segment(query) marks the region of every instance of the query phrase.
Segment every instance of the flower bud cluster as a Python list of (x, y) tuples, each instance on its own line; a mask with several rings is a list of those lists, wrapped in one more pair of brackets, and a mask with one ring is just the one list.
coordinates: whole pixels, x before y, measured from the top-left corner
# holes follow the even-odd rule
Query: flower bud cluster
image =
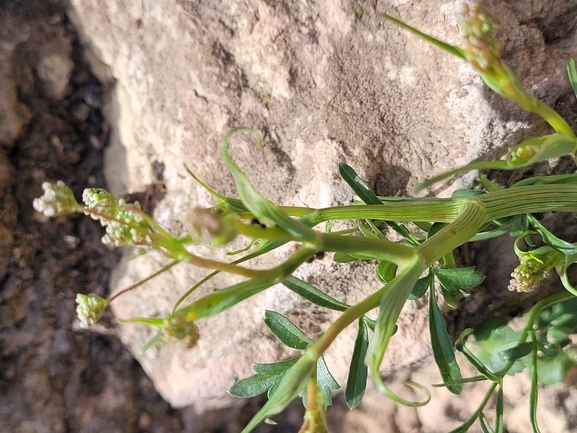
[(34, 199), (33, 204), (34, 209), (48, 217), (54, 217), (69, 214), (79, 210), (79, 205), (70, 189), (63, 181), (59, 180), (55, 184), (48, 182), (44, 182), (42, 186), (44, 193), (42, 197)]
[(83, 326), (88, 327), (97, 323), (108, 306), (111, 301), (94, 294), (85, 295), (81, 294), (77, 294), (76, 300), (77, 306), (77, 316)]
[(111, 246), (134, 245), (141, 245), (149, 242), (148, 234), (149, 230), (149, 226), (140, 213), (133, 211), (136, 209), (140, 210), (140, 206), (138, 202), (132, 204), (128, 204), (123, 200), (117, 200), (108, 192), (102, 189), (92, 188), (84, 191), (83, 196), (83, 200), (86, 206), (85, 213), (94, 219), (100, 221), (103, 227), (106, 227), (106, 233), (102, 240), (103, 243)]
[(459, 23), (465, 38), (465, 43), (463, 51), (468, 61), (472, 63), (477, 69), (486, 73), (491, 73), (494, 66), (500, 65), (500, 43), (494, 35), (495, 31), (495, 26), (492, 18), (483, 9), (477, 2), (467, 3), (463, 3), (463, 8), (459, 17)]
[(530, 254), (524, 254), (520, 259), (520, 264), (514, 270), (511, 275), (512, 278), (508, 287), (509, 291), (530, 292), (537, 288), (541, 281), (548, 275), (549, 271), (545, 263)]
[(193, 321), (187, 320), (187, 317), (177, 316), (167, 317), (164, 327), (162, 329), (164, 340), (183, 348), (190, 349), (196, 346), (199, 336), (198, 328)]

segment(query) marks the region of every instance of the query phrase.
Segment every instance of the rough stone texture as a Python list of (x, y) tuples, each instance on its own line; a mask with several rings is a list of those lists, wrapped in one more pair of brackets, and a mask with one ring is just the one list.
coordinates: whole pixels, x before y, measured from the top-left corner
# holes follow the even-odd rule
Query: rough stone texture
[[(265, 147), (260, 153), (241, 138), (233, 139), (232, 154), (258, 189), (275, 203), (321, 206), (346, 202), (352, 196), (337, 175), (337, 163), (346, 162), (356, 168), (380, 194), (404, 195), (425, 178), (479, 157), (496, 156), (529, 134), (546, 133), (547, 125), (490, 93), (468, 66), (379, 18), (384, 10), (448, 42), (459, 42), (454, 2), (288, 1), (180, 1), (105, 2), (73, 0), (73, 16), (95, 56), (110, 69), (102, 68), (102, 76), (115, 79), (115, 89), (108, 111), (115, 124), (108, 159), (110, 185), (116, 194), (140, 190), (157, 180), (153, 162), (163, 163), (167, 195), (154, 214), (166, 226), (179, 232), (185, 212), (196, 204), (209, 204), (208, 196), (187, 175), (181, 163), (186, 162), (196, 174), (221, 193), (234, 194), (233, 183), (219, 157), (218, 142), (231, 126), (250, 125), (263, 134)], [(222, 407), (233, 402), (222, 397), (234, 379), (250, 374), (250, 362), (267, 362), (286, 355), (261, 324), (265, 308), (287, 314), (314, 334), (325, 327), (331, 317), (328, 313), (300, 314), (302, 302), (283, 288), (275, 288), (240, 305), (215, 320), (200, 322), (201, 340), (198, 348), (188, 353), (160, 344), (139, 359), (163, 396), (176, 407), (194, 402), (201, 407)], [(531, 2), (530, 7), (512, 2), (491, 1), (487, 6), (502, 21), (504, 57), (530, 91), (562, 111), (573, 124), (575, 107), (565, 73), (565, 60), (575, 43), (575, 2)], [(202, 273), (182, 266), (113, 303), (118, 317), (163, 315), (186, 288), (199, 279)], [(378, 287), (367, 265), (338, 265), (327, 260), (303, 267), (299, 274), (349, 303)], [(387, 372), (412, 364), (426, 356), (426, 310), (416, 304), (407, 306), (386, 362)], [(132, 259), (119, 268), (116, 288), (122, 288), (158, 269), (162, 260), (152, 255)], [(342, 384), (352, 343), (350, 334), (335, 344), (327, 358), (331, 369)], [(122, 327), (122, 339), (136, 351), (151, 335), (137, 326)], [(507, 271), (494, 267), (493, 271), (505, 291)], [(445, 197), (459, 182), (439, 186), (435, 193)], [(202, 291), (230, 284), (231, 279), (218, 278)], [(549, 166), (537, 168), (545, 173)]]

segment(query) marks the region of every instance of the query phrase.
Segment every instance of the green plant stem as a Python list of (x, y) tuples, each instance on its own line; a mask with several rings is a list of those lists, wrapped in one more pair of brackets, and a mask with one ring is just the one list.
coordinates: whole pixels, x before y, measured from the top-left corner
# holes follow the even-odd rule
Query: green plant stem
[(353, 219), (386, 220), (391, 221), (442, 222), (447, 223), (453, 221), (457, 216), (462, 198), (421, 198), (409, 198), (391, 202), (387, 201), (380, 205), (366, 205), (360, 206), (354, 205), (320, 209), (316, 211), (318, 215), (318, 219), (322, 221), (333, 220)]
[(534, 109), (528, 110), (533, 112), (543, 118), (557, 133), (567, 135), (571, 137), (575, 137), (574, 132), (564, 119), (553, 109), (545, 103), (538, 99), (534, 98), (537, 101), (535, 105)]
[(286, 277), (290, 275), (317, 251), (309, 247), (302, 247), (286, 261), (272, 270), (264, 272), (270, 272), (270, 277), (265, 279), (254, 279), (243, 282), (224, 289), (218, 290), (196, 300), (189, 305), (174, 312), (172, 316), (186, 316), (188, 320), (194, 320), (215, 315), (235, 305), (241, 301), (260, 292), (265, 289), (283, 281)]
[(577, 212), (577, 185), (561, 184), (554, 185), (535, 185), (519, 187), (513, 189), (491, 192), (474, 198), (486, 206), (487, 214), (486, 222), (505, 217), (516, 215), (554, 211)]
[(111, 296), (110, 296), (109, 300), (112, 301), (119, 296), (140, 286), (144, 284), (162, 273), (163, 273), (180, 262), (175, 260), (162, 267), (156, 272), (143, 279), (132, 285), (118, 292)]
[(477, 233), (487, 222), (485, 206), (473, 199), (469, 199), (468, 205), (463, 209), (458, 218), (451, 223), (444, 227), (416, 249), (423, 262), (424, 269), (430, 266), (442, 257), (451, 252), (459, 246), (465, 243)]

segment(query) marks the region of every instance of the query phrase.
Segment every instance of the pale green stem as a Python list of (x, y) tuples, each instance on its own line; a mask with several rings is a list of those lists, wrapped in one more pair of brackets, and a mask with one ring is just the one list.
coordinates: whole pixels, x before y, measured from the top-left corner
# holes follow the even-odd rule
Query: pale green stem
[(553, 109), (545, 103), (537, 99), (538, 101), (534, 110), (530, 110), (532, 111), (544, 119), (557, 133), (570, 136), (571, 137), (575, 137), (574, 132), (564, 119)]
[(577, 185), (561, 184), (553, 185), (535, 185), (518, 187), (511, 189), (498, 191), (478, 196), (475, 199), (484, 204), (487, 212), (486, 218), (486, 222), (508, 216), (524, 214), (554, 211), (577, 212)]

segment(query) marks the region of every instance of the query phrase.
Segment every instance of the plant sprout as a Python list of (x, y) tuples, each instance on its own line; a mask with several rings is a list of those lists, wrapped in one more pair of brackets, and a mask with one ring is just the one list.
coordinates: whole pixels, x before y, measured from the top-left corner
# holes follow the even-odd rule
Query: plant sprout
[[(378, 372), (405, 301), (428, 296), (430, 334), (433, 355), (443, 381), (441, 385), (457, 395), (468, 382), (484, 380), (491, 382), (487, 395), (468, 420), (452, 432), (464, 432), (477, 420), (485, 432), (503, 432), (503, 377), (527, 369), (533, 379), (529, 415), (533, 431), (539, 431), (536, 420), (538, 383), (555, 383), (576, 360), (571, 351), (570, 334), (577, 332), (576, 290), (569, 281), (566, 270), (577, 261), (577, 245), (554, 236), (532, 214), (546, 212), (577, 212), (577, 174), (529, 178), (502, 189), (480, 174), (481, 189), (456, 190), (451, 198), (394, 198), (377, 196), (348, 164), (340, 165), (340, 175), (358, 197), (352, 204), (319, 209), (277, 206), (264, 198), (230, 157), (228, 150), (232, 136), (239, 133), (251, 133), (260, 146), (259, 134), (247, 127), (232, 128), (222, 140), (222, 157), (235, 178), (239, 199), (220, 195), (195, 177), (213, 196), (217, 205), (209, 209), (192, 209), (186, 217), (189, 235), (176, 238), (141, 210), (137, 203), (129, 204), (100, 189), (88, 189), (83, 195), (84, 206), (77, 203), (71, 191), (61, 182), (44, 184), (45, 195), (34, 201), (34, 208), (50, 217), (79, 211), (101, 222), (107, 231), (102, 241), (115, 246), (130, 245), (158, 250), (171, 262), (146, 279), (106, 299), (90, 295), (78, 295), (78, 316), (85, 326), (95, 323), (112, 300), (181, 262), (214, 270), (211, 274), (186, 291), (166, 317), (139, 317), (126, 320), (158, 328), (158, 333), (142, 350), (161, 340), (193, 349), (200, 336), (195, 322), (209, 319), (279, 282), (313, 304), (342, 313), (315, 341), (281, 314), (268, 310), (264, 323), (283, 344), (302, 353), (297, 357), (270, 364), (254, 364), (255, 375), (237, 381), (230, 390), (231, 395), (244, 398), (266, 393), (269, 400), (241, 432), (246, 433), (281, 411), (299, 395), (306, 409), (301, 433), (327, 432), (326, 409), (332, 402), (331, 391), (340, 387), (328, 370), (322, 355), (342, 331), (355, 323), (358, 329), (345, 390), (346, 403), (353, 409), (362, 401), (368, 377), (385, 396), (403, 404), (416, 407), (428, 403), (431, 394), (420, 384), (408, 383), (421, 396), (413, 402), (390, 391)], [(465, 330), (454, 347), (478, 370), (478, 376), (463, 378), (436, 297), (436, 282), (446, 304), (455, 307), (459, 298), (483, 281), (484, 276), (472, 267), (457, 268), (452, 252), (464, 243), (498, 237), (506, 232), (517, 238), (515, 249), (520, 261), (508, 286), (513, 291), (533, 291), (548, 272), (557, 271), (566, 290), (541, 301), (531, 308), (524, 329), (514, 332), (503, 322), (489, 321), (476, 330)], [(514, 169), (561, 156), (575, 157), (577, 139), (566, 121), (548, 105), (530, 95), (500, 57), (499, 42), (494, 38), (494, 21), (479, 5), (466, 3), (458, 21), (466, 39), (462, 48), (439, 41), (386, 14), (382, 16), (472, 65), (493, 91), (544, 119), (555, 132), (541, 137), (531, 138), (511, 149), (500, 160), (476, 162), (434, 177), (419, 186), (420, 190), (457, 173), (476, 169)], [(382, 287), (353, 306), (346, 304), (291, 274), (301, 265), (324, 252), (332, 252), (336, 261), (368, 260), (374, 262)], [(231, 262), (220, 262), (190, 253), (189, 246), (201, 243), (223, 248), (239, 234), (254, 240), (241, 258)], [(271, 269), (255, 270), (242, 266), (243, 262), (269, 252), (291, 241), (298, 247), (285, 262)], [(220, 271), (247, 277), (246, 281), (196, 297), (194, 291)], [(353, 220), (356, 229), (324, 233), (315, 229), (320, 223)], [(491, 426), (484, 412), (492, 394), (497, 393), (495, 424)], [(523, 240), (532, 247), (529, 236), (540, 238), (542, 245), (523, 252), (518, 244)], [(568, 62), (569, 79), (577, 93), (577, 73), (572, 59)], [(398, 242), (387, 238), (388, 227), (404, 239)], [(366, 314), (378, 308), (377, 320), (370, 320)]]

